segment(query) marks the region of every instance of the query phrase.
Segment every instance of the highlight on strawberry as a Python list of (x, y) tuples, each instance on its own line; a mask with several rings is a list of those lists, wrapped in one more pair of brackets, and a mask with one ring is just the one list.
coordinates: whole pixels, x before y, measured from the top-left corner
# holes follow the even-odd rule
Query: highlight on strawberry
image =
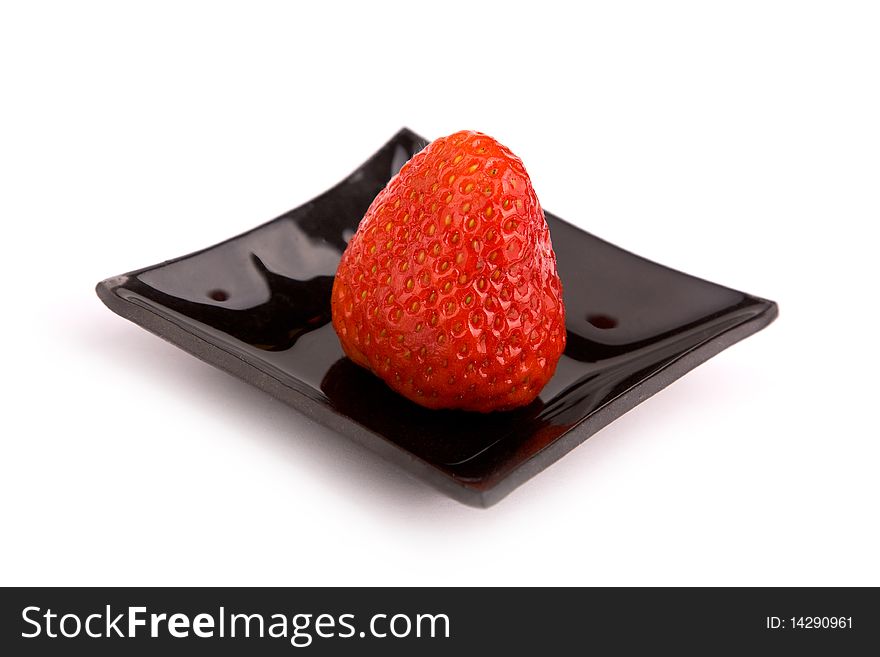
[(520, 159), (495, 139), (479, 132), (463, 131), (438, 139), (414, 156), (374, 199), (342, 256), (332, 290), (332, 321), (347, 357), (373, 372), (398, 393), (423, 406), (485, 412), (511, 409), (532, 403), (553, 374), (566, 342), (565, 313), (560, 280), (547, 224), (528, 175)]

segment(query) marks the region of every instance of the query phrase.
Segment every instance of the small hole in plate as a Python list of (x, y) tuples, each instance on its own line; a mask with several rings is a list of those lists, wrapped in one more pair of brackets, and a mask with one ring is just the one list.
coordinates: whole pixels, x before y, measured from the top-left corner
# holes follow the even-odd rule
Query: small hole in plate
[(603, 314), (589, 314), (586, 319), (593, 326), (602, 330), (615, 328), (618, 324), (618, 320), (613, 317)]
[(227, 291), (220, 289), (214, 289), (209, 292), (208, 295), (212, 300), (220, 302), (226, 301), (230, 297)]

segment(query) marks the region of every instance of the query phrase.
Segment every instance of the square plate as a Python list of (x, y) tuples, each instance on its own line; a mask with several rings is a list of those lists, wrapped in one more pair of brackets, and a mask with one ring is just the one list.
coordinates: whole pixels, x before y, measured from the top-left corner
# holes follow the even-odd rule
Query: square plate
[(768, 325), (777, 316), (777, 304), (681, 273), (631, 254), (546, 213), (563, 284), (567, 315), (568, 343), (555, 375), (532, 405), (512, 412), (485, 414), (427, 410), (392, 392), (382, 381), (345, 358), (331, 324), (330, 291), (339, 258), (371, 201), (405, 162), (428, 142), (404, 128), (349, 177), (313, 200), (253, 230), (196, 253), (105, 280), (97, 285), (97, 294), (110, 309), (198, 357), (276, 396), (319, 422), (360, 443), (463, 503), (488, 507), (625, 412), (725, 348)]

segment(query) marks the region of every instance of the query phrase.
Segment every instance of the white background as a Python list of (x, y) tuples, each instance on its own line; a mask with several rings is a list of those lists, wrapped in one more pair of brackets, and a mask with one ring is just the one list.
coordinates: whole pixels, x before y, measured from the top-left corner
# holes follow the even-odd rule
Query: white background
[[(0, 580), (3, 584), (313, 584), (765, 584), (880, 585), (878, 370), (877, 224), (880, 217), (880, 28), (876, 4), (839, 2), (611, 3), (574, 10), (580, 3), (369, 3), (9, 3), (0, 12), (0, 215), (2, 219), (2, 422)], [(442, 496), (257, 390), (201, 362), (106, 310), (92, 291), (97, 280), (211, 245), (305, 202), (346, 175), (404, 124), (432, 139), (465, 127), (490, 133), (523, 157), (544, 207), (621, 246), (679, 269), (780, 302), (778, 322), (718, 356), (623, 417), (488, 511), (468, 508)]]

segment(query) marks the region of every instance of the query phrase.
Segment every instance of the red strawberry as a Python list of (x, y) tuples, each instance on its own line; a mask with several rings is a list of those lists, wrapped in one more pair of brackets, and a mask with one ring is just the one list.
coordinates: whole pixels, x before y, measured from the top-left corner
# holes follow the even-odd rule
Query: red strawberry
[(428, 408), (455, 408), (486, 412), (530, 404), (551, 377), (567, 340), (561, 286), (545, 217), (521, 160), (499, 142), (479, 132), (462, 131), (435, 141), (411, 159), (375, 198), (350, 242), (339, 265), (332, 292), (332, 321), (346, 354), (358, 364), (373, 371), (395, 391)]

